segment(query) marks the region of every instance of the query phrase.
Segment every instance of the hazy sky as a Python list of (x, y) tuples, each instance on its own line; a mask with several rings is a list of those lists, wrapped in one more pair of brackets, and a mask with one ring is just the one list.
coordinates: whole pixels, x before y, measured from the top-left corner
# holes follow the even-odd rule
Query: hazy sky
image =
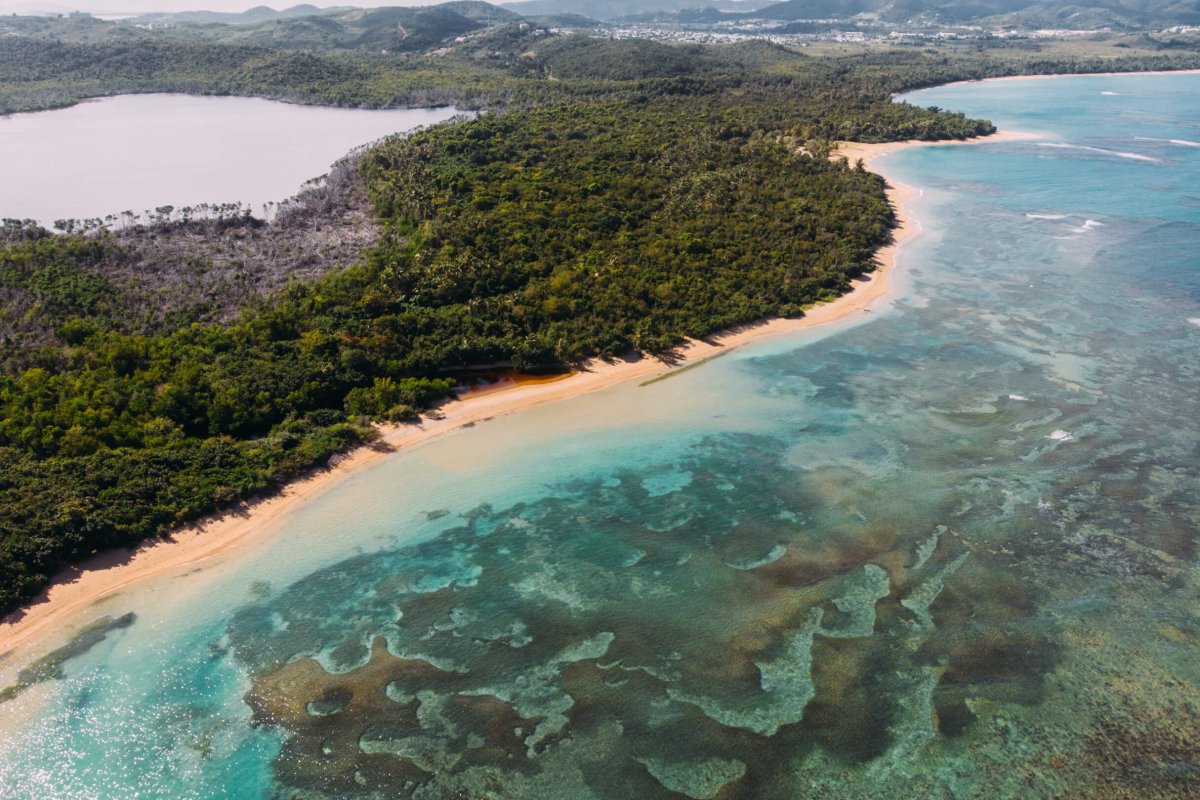
[[(253, 0), (0, 0), (0, 13), (30, 13), (40, 11), (64, 11), (77, 10), (96, 13), (129, 11), (133, 12), (205, 10), (239, 12), (260, 5), (281, 9), (300, 4), (306, 0), (285, 0), (281, 2), (257, 2)], [(341, 5), (374, 7), (388, 5), (407, 6), (430, 5), (443, 0), (374, 0), (374, 2), (325, 0), (308, 0), (313, 4), (321, 7)]]

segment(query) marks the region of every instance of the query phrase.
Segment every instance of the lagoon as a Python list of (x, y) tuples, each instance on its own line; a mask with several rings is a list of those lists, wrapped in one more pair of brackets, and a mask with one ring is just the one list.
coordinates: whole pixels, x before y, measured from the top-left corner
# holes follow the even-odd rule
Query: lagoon
[(129, 210), (138, 213), (169, 204), (177, 208), (205, 203), (244, 203), (260, 217), (265, 203), (279, 202), (297, 193), (304, 182), (327, 172), (331, 164), (352, 149), (388, 135), (443, 121), (458, 113), (454, 108), (371, 110), (310, 107), (252, 98), (146, 94), (94, 99), (66, 109), (0, 116), (0, 218), (34, 219), (49, 227), (58, 219), (104, 217)]

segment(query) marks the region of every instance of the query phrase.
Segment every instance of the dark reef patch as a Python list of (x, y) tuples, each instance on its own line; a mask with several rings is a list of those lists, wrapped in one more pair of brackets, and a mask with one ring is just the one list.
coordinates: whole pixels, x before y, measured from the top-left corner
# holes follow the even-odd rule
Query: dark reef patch
[[(792, 778), (787, 764), (809, 752), (860, 766), (928, 738), (964, 736), (975, 722), (971, 704), (979, 700), (1036, 705), (1058, 657), (1053, 624), (1033, 619), (1037, 594), (1012, 574), (1008, 560), (978, 554), (963, 538), (945, 528), (914, 538), (886, 519), (864, 521), (856, 510), (828, 512), (819, 528), (808, 523), (813, 508), (791, 503), (829, 485), (827, 471), (811, 473), (781, 465), (784, 449), (775, 439), (743, 437), (707, 439), (670, 470), (571, 482), (533, 503), (475, 509), (436, 540), (344, 561), (240, 612), (229, 634), (235, 650), (256, 677), (248, 699), (256, 721), (288, 732), (275, 771), (285, 786), (339, 793), (386, 791), (392, 796), (449, 797), (486, 787), (502, 796), (526, 796), (538, 782), (567, 769), (598, 797), (776, 797)], [(690, 514), (685, 524), (648, 526), (683, 510)]]

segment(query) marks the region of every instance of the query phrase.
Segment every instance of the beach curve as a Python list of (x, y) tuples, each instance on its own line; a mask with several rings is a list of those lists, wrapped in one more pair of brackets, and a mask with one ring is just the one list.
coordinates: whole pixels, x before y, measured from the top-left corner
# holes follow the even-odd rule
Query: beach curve
[[(450, 432), (527, 409), (597, 391), (632, 380), (646, 380), (686, 367), (756, 340), (836, 323), (866, 312), (889, 296), (898, 249), (921, 230), (910, 206), (920, 191), (888, 178), (886, 192), (898, 220), (891, 241), (877, 252), (877, 269), (855, 280), (852, 289), (834, 300), (811, 307), (801, 318), (767, 320), (681, 344), (670, 363), (647, 357), (606, 362), (594, 361), (558, 381), (510, 386), (473, 394), (446, 404), (415, 425), (380, 426), (380, 439), (335, 459), (330, 466), (284, 486), (278, 493), (178, 529), (165, 538), (148, 541), (135, 549), (107, 552), (60, 572), (32, 602), (0, 621), (0, 685), (5, 685), (20, 667), (71, 638), (82, 626), (95, 620), (95, 605), (134, 586), (177, 576), (202, 564), (210, 566), (249, 552), (283, 527), (294, 511), (359, 471), (391, 455), (424, 444)], [(1028, 134), (1002, 132), (972, 140), (940, 142), (914, 141), (875, 144), (839, 143), (833, 157), (867, 162), (906, 147), (964, 144), (1034, 138)]]

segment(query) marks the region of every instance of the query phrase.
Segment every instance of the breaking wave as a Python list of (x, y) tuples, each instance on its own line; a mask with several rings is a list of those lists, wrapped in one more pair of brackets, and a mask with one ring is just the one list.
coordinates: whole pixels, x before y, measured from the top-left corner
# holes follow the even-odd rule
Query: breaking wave
[(1135, 136), (1134, 139), (1140, 141), (1145, 141), (1171, 144), (1176, 146), (1200, 148), (1200, 142), (1184, 139), (1147, 137)]
[(1096, 147), (1092, 146), (1053, 142), (1038, 142), (1037, 145), (1043, 147), (1062, 149), (1070, 149), (1091, 152), (1133, 160), (1149, 162), (1155, 163), (1159, 163), (1159, 159), (1142, 154), (1119, 151)]

